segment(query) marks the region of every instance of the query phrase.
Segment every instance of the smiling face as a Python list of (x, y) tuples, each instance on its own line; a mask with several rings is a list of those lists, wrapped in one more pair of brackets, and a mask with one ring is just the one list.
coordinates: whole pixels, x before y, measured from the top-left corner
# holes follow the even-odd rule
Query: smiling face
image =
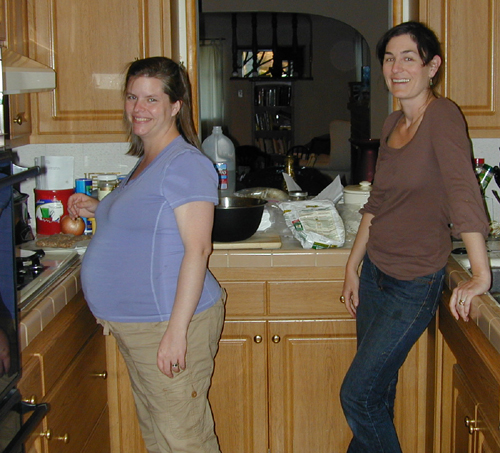
[(179, 135), (176, 124), (176, 116), (180, 108), (180, 101), (172, 103), (168, 95), (164, 93), (162, 81), (154, 77), (139, 76), (131, 78), (128, 83), (125, 98), (125, 114), (132, 127), (132, 132), (143, 140), (143, 142), (162, 143), (166, 144), (174, 138)]
[(405, 34), (393, 37), (388, 43), (385, 52), (382, 70), (389, 91), (397, 98), (401, 100), (410, 99), (427, 98), (430, 93), (430, 80), (436, 73), (441, 63), (440, 57), (436, 55), (426, 66), (419, 54), (417, 45), (409, 35)]

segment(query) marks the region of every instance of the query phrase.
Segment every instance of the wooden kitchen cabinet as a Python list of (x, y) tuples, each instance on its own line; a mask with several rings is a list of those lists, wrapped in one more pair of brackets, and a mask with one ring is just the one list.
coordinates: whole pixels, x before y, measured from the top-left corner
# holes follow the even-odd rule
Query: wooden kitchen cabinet
[[(250, 453), (261, 452), (282, 453), (305, 452), (329, 453), (346, 451), (351, 435), (340, 405), (339, 396), (340, 385), (356, 351), (355, 323), (339, 300), (344, 276), (343, 266), (314, 268), (300, 267), (256, 268), (211, 268), (213, 273), (227, 292), (226, 319), (215, 363), (215, 370), (209, 395), (222, 453)], [(396, 424), (404, 452), (429, 453), (432, 436), (433, 381), (434, 331), (430, 328), (413, 348), (401, 372), (396, 403)], [(135, 452), (145, 452), (138, 428), (126, 368), (111, 336), (108, 343), (109, 388), (116, 389), (116, 401), (113, 405), (110, 394), (111, 432), (113, 453), (124, 451), (122, 447), (132, 441)]]
[(32, 399), (36, 402), (48, 402), (51, 409), (43, 420), (37, 431), (33, 433), (27, 444), (28, 451), (33, 453), (76, 452), (110, 453), (110, 446), (108, 410), (107, 406), (106, 361), (105, 343), (101, 328), (97, 325), (80, 292), (45, 328), (23, 351), (23, 376), (18, 386), (24, 399)]
[(428, 24), (437, 34), (442, 43), (445, 62), (441, 93), (456, 102), (461, 108), (467, 120), (471, 137), (500, 137), (500, 71), (496, 68), (500, 59), (499, 33), (500, 13), (500, 0), (493, 0), (478, 2), (472, 2), (465, 0), (455, 0), (451, 2), (444, 0), (427, 0), (420, 3), (420, 20)]
[(33, 133), (30, 143), (85, 142), (99, 142), (126, 141), (123, 120), (122, 82), (126, 65), (135, 59), (159, 55), (172, 56), (172, 33), (177, 31), (172, 25), (174, 15), (171, 10), (172, 0), (145, 1), (99, 0), (31, 0), (29, 13), (30, 33), (30, 57), (56, 70), (57, 84), (55, 91), (32, 94), (33, 116)]
[[(226, 321), (220, 345), (210, 395), (222, 453), (247, 453), (269, 450), (274, 453), (346, 451), (351, 438), (351, 433), (343, 414), (338, 396), (342, 381), (356, 351), (355, 321), (350, 318), (339, 299), (343, 283), (343, 269), (321, 269), (331, 280), (325, 280), (317, 270), (308, 280), (288, 280), (286, 270), (273, 274), (267, 273), (266, 280), (250, 283), (263, 286), (264, 308), (254, 326), (251, 321), (256, 315), (247, 314), (254, 301), (248, 298), (247, 283), (224, 280), (224, 272), (213, 272), (228, 292)], [(433, 398), (426, 398), (433, 391), (427, 376), (433, 372), (428, 366), (428, 355), (432, 345), (431, 336), (426, 332), (411, 352), (401, 372), (396, 405), (396, 424), (404, 450), (427, 453), (426, 428), (431, 425), (428, 411)], [(244, 409), (249, 417), (248, 402), (237, 393), (235, 399), (228, 397), (242, 381), (252, 383), (251, 391), (247, 389), (246, 395), (267, 395), (267, 400), (252, 411), (258, 415), (250, 421), (240, 415)], [(244, 324), (246, 331), (245, 341), (248, 345), (253, 338), (254, 346), (244, 356), (247, 360), (235, 360), (233, 325)], [(261, 444), (252, 444), (248, 439), (257, 439), (263, 442), (267, 437), (269, 443), (263, 450)], [(255, 300), (255, 306), (262, 306), (259, 291)], [(233, 375), (236, 363), (245, 363), (236, 370), (241, 375)], [(265, 419), (268, 425), (261, 426)], [(308, 274), (304, 268), (302, 275)]]
[[(26, 0), (0, 0), (2, 7), (4, 8), (6, 21), (6, 32), (4, 44), (7, 48), (21, 55), (28, 56), (29, 50), (28, 45), (29, 41), (28, 34), (28, 8)], [(29, 94), (20, 94), (16, 95), (9, 95), (6, 99), (8, 108), (9, 120), (6, 124), (8, 134), (9, 144), (11, 147), (20, 146), (29, 143), (29, 138), (32, 128), (32, 122), (30, 100)]]
[(500, 355), (474, 322), (465, 323), (455, 321), (447, 308), (450, 292), (445, 292), (444, 302), (441, 306), (438, 319), (439, 329), (437, 337), (437, 372), (436, 388), (437, 402), (436, 406), (435, 453), (500, 453), (500, 433), (499, 429), (500, 413)]

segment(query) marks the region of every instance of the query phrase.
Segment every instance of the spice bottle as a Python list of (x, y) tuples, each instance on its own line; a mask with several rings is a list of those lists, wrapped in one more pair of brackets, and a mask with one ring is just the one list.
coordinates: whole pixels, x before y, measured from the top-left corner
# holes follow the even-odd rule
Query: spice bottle
[(102, 175), (98, 175), (97, 179), (98, 197), (99, 202), (107, 195), (115, 188), (116, 188), (118, 183), (117, 176), (113, 174), (104, 174)]

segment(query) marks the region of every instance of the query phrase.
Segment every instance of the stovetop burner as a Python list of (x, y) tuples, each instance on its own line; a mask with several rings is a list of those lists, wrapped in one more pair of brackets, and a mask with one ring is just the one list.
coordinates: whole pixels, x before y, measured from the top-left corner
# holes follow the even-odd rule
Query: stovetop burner
[(31, 306), (31, 302), (40, 294), (53, 284), (63, 274), (72, 266), (80, 261), (80, 256), (76, 250), (66, 249), (47, 249), (43, 250), (34, 248), (30, 249), (24, 249), (18, 248), (16, 260), (17, 266), (17, 277), (18, 309), (22, 310), (26, 310)]
[(33, 253), (27, 256), (20, 256), (16, 257), (17, 285), (17, 290), (19, 291), (42, 274), (42, 273), (47, 267), (42, 264), (40, 260), (45, 256), (45, 251), (41, 250), (32, 250)]

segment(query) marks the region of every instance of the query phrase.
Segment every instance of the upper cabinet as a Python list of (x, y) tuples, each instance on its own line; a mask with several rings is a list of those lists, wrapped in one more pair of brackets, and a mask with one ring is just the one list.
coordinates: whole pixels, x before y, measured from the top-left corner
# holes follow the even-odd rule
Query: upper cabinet
[(30, 143), (93, 142), (127, 141), (123, 123), (122, 83), (127, 63), (137, 59), (152, 56), (176, 56), (173, 50), (177, 39), (172, 37), (172, 31), (176, 32), (177, 0), (85, 0), (31, 0), (29, 10), (29, 55), (36, 60), (55, 69), (57, 76), (57, 87), (54, 91), (32, 94), (33, 132)]
[(425, 0), (420, 3), (420, 19), (431, 27), (438, 35), (442, 43), (445, 62), (441, 93), (456, 102), (461, 108), (467, 120), (471, 137), (500, 137), (500, 72), (497, 67), (500, 61), (500, 40), (498, 23), (500, 25), (500, 0), (487, 0), (479, 2), (471, 2), (467, 0)]
[[(5, 47), (21, 55), (28, 56), (28, 41), (27, 2), (24, 0), (0, 0), (0, 39)], [(8, 121), (6, 125), (10, 146), (18, 146), (28, 143), (31, 132), (31, 122), (30, 99), (28, 94), (7, 95), (8, 115)]]

